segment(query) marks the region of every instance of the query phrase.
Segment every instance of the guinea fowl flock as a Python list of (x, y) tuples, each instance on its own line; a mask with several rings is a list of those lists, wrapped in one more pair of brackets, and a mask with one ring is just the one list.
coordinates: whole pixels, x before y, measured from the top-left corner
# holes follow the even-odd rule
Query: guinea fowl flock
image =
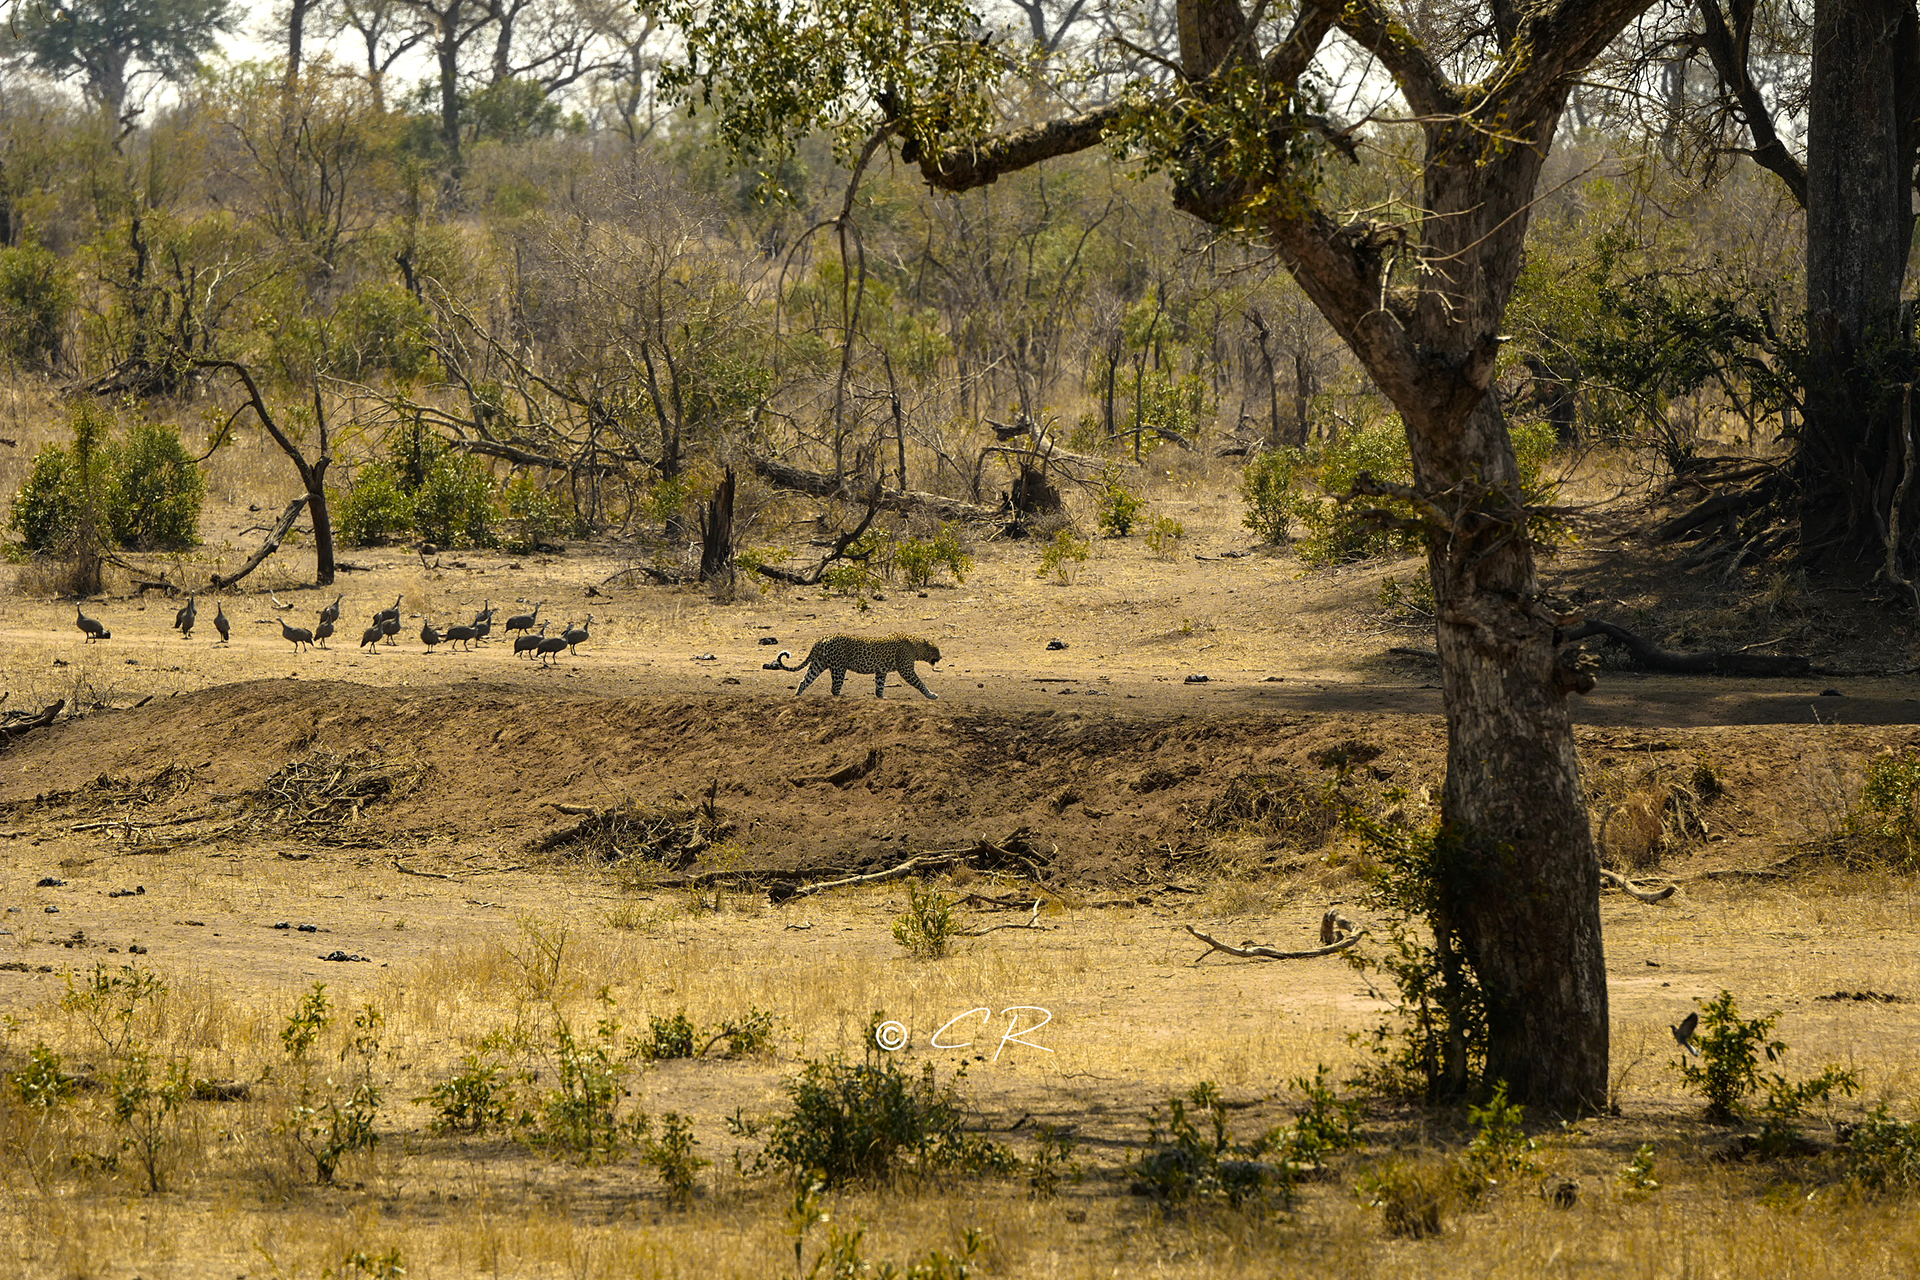
[[(549, 621), (536, 622), (543, 600), (530, 613), (507, 618), (503, 630), (512, 639), (514, 656), (533, 655), (544, 665), (555, 665), (561, 652), (577, 655), (577, 646), (590, 638), (591, 614), (579, 626), (569, 621), (560, 634), (548, 635)], [(490, 638), (495, 611), (489, 599), (470, 623), (458, 623), (439, 630), (430, 619), (424, 619), (418, 638), (430, 653), (443, 643), (452, 650), (469, 650)], [(301, 648), (325, 648), (340, 616), (343, 595), (321, 610), (314, 628), (296, 627), (284, 619), (279, 622), (281, 634), (299, 654)], [(375, 612), (361, 638), (360, 647), (377, 655), (382, 644), (395, 648), (401, 627), (400, 606), (405, 596), (397, 596), (393, 605)], [(112, 639), (109, 628), (77, 606), (75, 624), (87, 643)], [(172, 627), (190, 640), (197, 620), (197, 597), (190, 593), (186, 604), (176, 612)], [(221, 646), (229, 643), (231, 624), (218, 602), (213, 622)]]

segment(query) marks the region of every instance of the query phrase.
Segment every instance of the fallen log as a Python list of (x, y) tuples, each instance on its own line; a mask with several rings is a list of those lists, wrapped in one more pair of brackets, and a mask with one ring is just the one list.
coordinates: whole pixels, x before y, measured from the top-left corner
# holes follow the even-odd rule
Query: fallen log
[[(1250, 942), (1237, 947), (1224, 943), (1186, 924), (1185, 929), (1196, 938), (1208, 944), (1213, 951), (1218, 951), (1240, 958), (1283, 960), (1314, 958), (1334, 954), (1350, 948), (1369, 933), (1367, 929), (1360, 929), (1331, 944), (1308, 950), (1289, 952)], [(1195, 963), (1206, 958), (1211, 952), (1201, 954)]]
[(1640, 890), (1625, 878), (1602, 867), (1599, 872), (1603, 885), (1614, 887), (1641, 902), (1651, 904), (1663, 901), (1673, 896), (1677, 889), (1677, 885), (1669, 884), (1663, 889), (1655, 891)]
[(1603, 636), (1616, 642), (1626, 649), (1636, 667), (1644, 671), (1668, 674), (1750, 677), (1793, 677), (1811, 674), (1811, 660), (1803, 656), (1760, 655), (1741, 652), (1681, 653), (1662, 649), (1640, 636), (1614, 624), (1590, 619), (1559, 634), (1558, 643), (1566, 645), (1594, 636)]
[(232, 575), (213, 574), (210, 579), (214, 588), (226, 588), (246, 577), (277, 550), (308, 502), (308, 496), (303, 495), (290, 502), (277, 524), (261, 547)]
[(5, 724), (0, 726), (9, 740), (35, 729), (50, 727), (66, 705), (66, 701), (62, 699), (46, 707), (39, 714), (29, 717), (21, 717), (8, 720)]
[[(751, 462), (755, 474), (776, 487), (817, 497), (857, 503), (870, 500), (857, 492), (854, 478), (804, 470), (770, 458), (754, 457)], [(891, 489), (881, 486), (873, 503), (882, 509), (904, 513), (924, 512), (945, 520), (998, 520), (1004, 516), (999, 508), (971, 503), (921, 491)]]

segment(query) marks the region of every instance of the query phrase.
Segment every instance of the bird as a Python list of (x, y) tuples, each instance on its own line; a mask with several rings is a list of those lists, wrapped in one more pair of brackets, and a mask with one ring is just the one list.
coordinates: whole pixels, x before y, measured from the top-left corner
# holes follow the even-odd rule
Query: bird
[(464, 643), (469, 650), (475, 637), (475, 630), (472, 626), (462, 625), (456, 625), (446, 630), (445, 637), (449, 643)]
[(444, 638), (433, 626), (429, 619), (423, 623), (420, 635), (421, 642), (431, 651)]
[(88, 643), (98, 640), (110, 639), (110, 632), (97, 620), (89, 617), (76, 606), (76, 626), (86, 635)]
[(515, 615), (508, 618), (504, 625), (505, 632), (510, 633), (531, 631), (538, 620), (538, 613), (544, 602), (537, 602), (531, 613), (523, 615)]
[(372, 647), (374, 654), (378, 653), (377, 643), (385, 634), (381, 623), (375, 622), (364, 631), (360, 645), (361, 649)]
[(404, 597), (398, 595), (393, 607), (377, 611), (373, 616), (373, 622), (377, 625), (383, 624), (389, 617), (397, 619), (399, 612), (399, 606)]
[(223, 606), (217, 602), (216, 614), (213, 624), (220, 636), (220, 643), (227, 644), (229, 640), (230, 628), (229, 621), (224, 614)]
[(331, 605), (325, 607), (321, 612), (319, 621), (323, 624), (331, 624), (338, 621), (340, 614), (340, 605), (343, 598), (342, 592)]
[(188, 603), (177, 612), (174, 624), (175, 628), (181, 631), (183, 638), (190, 639), (197, 615), (195, 596), (190, 593)]
[(316, 642), (322, 647), (326, 647), (325, 641), (335, 633), (334, 622), (326, 617), (324, 610), (314, 632)]
[(283, 618), (281, 625), (283, 637), (293, 643), (296, 655), (300, 645), (304, 643), (311, 648), (314, 641), (314, 633), (308, 629), (291, 627)]
[(577, 644), (587, 641), (590, 637), (588, 629), (593, 619), (590, 613), (585, 622), (576, 629), (570, 625), (563, 633), (563, 637), (569, 648), (570, 652), (577, 653)]
[(490, 635), (492, 627), (491, 616), (491, 610), (476, 618), (472, 626), (475, 641), (485, 641)]
[(542, 638), (534, 649), (535, 655), (541, 659), (541, 665), (550, 665), (546, 659), (568, 649), (568, 643), (565, 635)]
[(495, 612), (491, 606), (489, 598), (483, 605), (483, 609), (476, 614), (472, 624), (477, 628), (483, 623), (490, 623)]
[(395, 639), (400, 629), (400, 618), (397, 610), (388, 614), (382, 621), (380, 625), (382, 633), (390, 645), (398, 644)]
[(1679, 1024), (1670, 1026), (1670, 1030), (1680, 1047), (1695, 1058), (1701, 1056), (1701, 1049), (1692, 1041), (1699, 1021), (1699, 1012), (1690, 1012)]
[(514, 638), (513, 649), (516, 657), (535, 651), (540, 643), (546, 638), (545, 634), (549, 624), (544, 622), (539, 625), (539, 631), (532, 631)]

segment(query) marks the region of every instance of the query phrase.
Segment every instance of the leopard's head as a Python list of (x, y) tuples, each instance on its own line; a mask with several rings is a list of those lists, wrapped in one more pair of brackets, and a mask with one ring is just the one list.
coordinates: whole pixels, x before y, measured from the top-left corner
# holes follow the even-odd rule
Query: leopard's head
[(941, 658), (940, 649), (930, 641), (916, 638), (911, 643), (913, 652), (918, 660), (923, 661), (931, 665), (937, 665)]

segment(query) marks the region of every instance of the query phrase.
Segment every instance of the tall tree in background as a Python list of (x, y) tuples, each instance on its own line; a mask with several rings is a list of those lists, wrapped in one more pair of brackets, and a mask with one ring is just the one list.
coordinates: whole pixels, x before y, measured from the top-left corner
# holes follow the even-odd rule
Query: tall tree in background
[[(1514, 1098), (1568, 1112), (1604, 1106), (1608, 1083), (1608, 1006), (1598, 903), (1598, 868), (1566, 699), (1592, 682), (1568, 664), (1555, 643), (1561, 620), (1541, 597), (1529, 529), (1531, 514), (1497, 396), (1488, 395), (1539, 174), (1573, 81), (1649, 0), (1544, 0), (1519, 7), (1504, 0), (1443, 20), (1391, 10), (1377, 0), (1305, 0), (1285, 25), (1251, 24), (1235, 0), (1181, 0), (1176, 75), (1134, 82), (1119, 101), (1006, 129), (993, 120), (999, 71), (977, 15), (952, 0), (835, 8), (759, 1), (679, 13), (688, 51), (678, 82), (719, 117), (719, 136), (744, 154), (775, 152), (809, 130), (830, 129), (857, 166), (890, 138), (936, 189), (963, 192), (1034, 164), (1118, 140), (1173, 178), (1175, 204), (1202, 221), (1268, 242), (1398, 410), (1408, 431), (1416, 483), (1370, 486), (1427, 535), (1450, 743), (1436, 860), (1436, 925), (1451, 934), (1485, 995), (1487, 1076), (1506, 1080)], [(1354, 135), (1326, 117), (1319, 87), (1339, 72), (1315, 66), (1337, 33), (1388, 71), (1422, 148), (1420, 187), (1397, 217), (1336, 209), (1322, 170), (1335, 156), (1358, 160)]]
[(37, 69), (60, 80), (79, 80), (87, 97), (110, 112), (116, 120), (126, 121), (133, 79), (144, 74), (178, 82), (197, 69), (203, 56), (214, 49), (217, 35), (233, 28), (230, 0), (74, 0), (69, 4), (37, 6), (21, 18), (19, 32), (28, 60)]

